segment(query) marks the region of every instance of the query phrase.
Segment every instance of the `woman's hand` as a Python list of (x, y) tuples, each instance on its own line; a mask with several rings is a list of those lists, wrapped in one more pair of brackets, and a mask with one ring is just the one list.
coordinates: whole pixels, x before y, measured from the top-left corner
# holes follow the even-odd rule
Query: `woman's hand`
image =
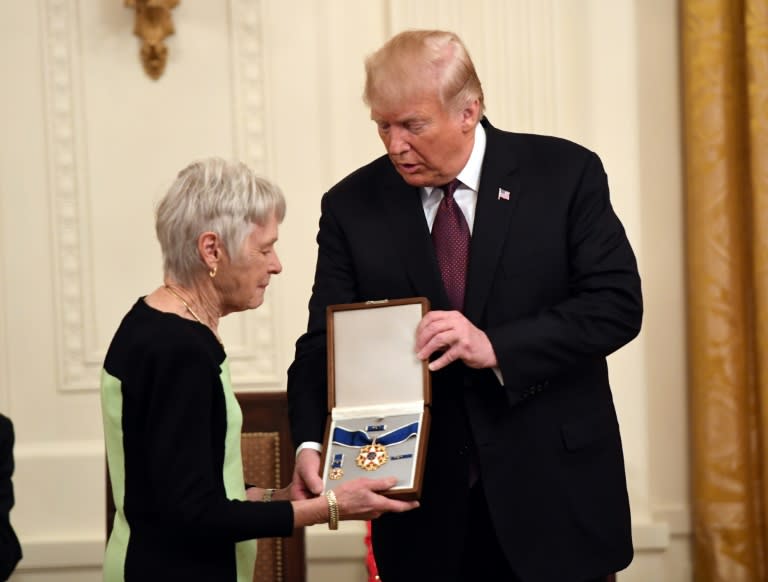
[(390, 477), (380, 479), (360, 478), (347, 482), (334, 489), (339, 510), (339, 520), (366, 520), (378, 518), (382, 514), (388, 512), (403, 512), (419, 507), (418, 501), (404, 501), (391, 499), (380, 494), (394, 486), (397, 482), (397, 478)]
[[(415, 501), (400, 501), (385, 497), (380, 493), (394, 486), (397, 481), (394, 477), (380, 479), (360, 478), (344, 483), (333, 490), (336, 497), (336, 503), (338, 510), (338, 520), (367, 520), (374, 519), (387, 512), (404, 512), (418, 507), (419, 503)], [(294, 527), (300, 527), (321, 523), (328, 523), (330, 518), (329, 502), (325, 496), (299, 500), (293, 500), (294, 514)]]
[(249, 501), (262, 501), (265, 490), (264, 488), (256, 487), (250, 487), (246, 489), (246, 499)]

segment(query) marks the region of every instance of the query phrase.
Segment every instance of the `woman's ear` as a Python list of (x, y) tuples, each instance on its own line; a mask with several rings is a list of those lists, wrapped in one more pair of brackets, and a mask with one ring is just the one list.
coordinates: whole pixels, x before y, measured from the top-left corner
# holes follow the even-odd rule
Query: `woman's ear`
[(198, 251), (202, 260), (210, 271), (215, 271), (218, 266), (221, 255), (220, 241), (219, 236), (214, 232), (208, 231), (201, 234), (198, 239)]

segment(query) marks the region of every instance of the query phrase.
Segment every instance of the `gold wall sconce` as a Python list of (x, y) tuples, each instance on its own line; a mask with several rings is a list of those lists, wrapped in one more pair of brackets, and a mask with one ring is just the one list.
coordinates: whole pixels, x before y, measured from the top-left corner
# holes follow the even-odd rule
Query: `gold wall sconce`
[(168, 48), (163, 40), (175, 31), (170, 11), (179, 4), (180, 0), (125, 0), (125, 5), (135, 9), (135, 17), (134, 34), (142, 40), (140, 54), (144, 70), (151, 78), (156, 80), (163, 74), (167, 60)]

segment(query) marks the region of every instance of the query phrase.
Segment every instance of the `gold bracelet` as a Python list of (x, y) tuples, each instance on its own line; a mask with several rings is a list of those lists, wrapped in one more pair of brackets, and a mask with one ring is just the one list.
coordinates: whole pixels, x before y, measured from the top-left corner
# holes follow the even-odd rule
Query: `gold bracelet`
[(268, 502), (272, 501), (273, 494), (275, 493), (276, 489), (272, 488), (268, 488), (264, 490), (264, 493), (262, 498), (262, 502)]
[(329, 513), (329, 517), (328, 526), (330, 530), (338, 530), (339, 514), (339, 509), (336, 496), (333, 490), (326, 491), (326, 497), (328, 504)]

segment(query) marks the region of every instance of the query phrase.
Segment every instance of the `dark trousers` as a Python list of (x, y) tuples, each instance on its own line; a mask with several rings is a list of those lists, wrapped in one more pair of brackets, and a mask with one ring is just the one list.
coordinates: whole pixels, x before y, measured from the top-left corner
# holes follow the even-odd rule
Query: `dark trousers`
[(499, 544), (489, 513), (487, 504), (481, 483), (476, 481), (470, 490), (468, 502), (468, 514), (463, 556), (461, 562), (461, 582), (493, 581), (504, 582), (518, 582), (518, 578), (514, 573)]
[[(515, 574), (500, 546), (489, 514), (488, 507), (483, 491), (481, 483), (476, 482), (470, 491), (468, 503), (468, 517), (464, 547), (460, 570), (461, 574), (459, 580), (463, 582), (519, 582), (519, 578)], [(615, 582), (615, 575), (585, 581), (583, 582)]]

